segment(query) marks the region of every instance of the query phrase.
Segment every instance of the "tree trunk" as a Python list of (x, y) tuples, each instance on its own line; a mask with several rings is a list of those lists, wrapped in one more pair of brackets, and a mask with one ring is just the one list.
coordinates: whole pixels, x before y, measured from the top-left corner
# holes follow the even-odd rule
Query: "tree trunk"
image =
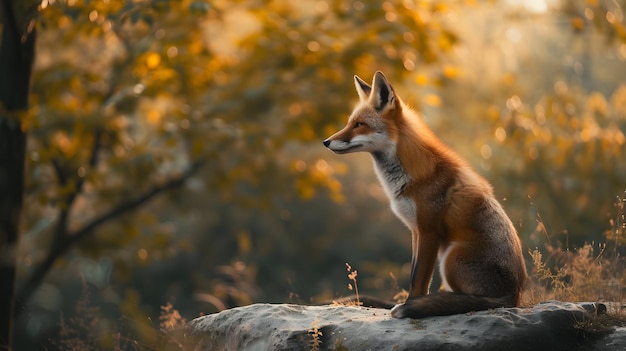
[(16, 261), (15, 252), (18, 240), (18, 227), (23, 200), (26, 136), (19, 113), (27, 110), (31, 72), (34, 58), (35, 31), (24, 33), (18, 27), (12, 5), (10, 0), (2, 0), (3, 25), (0, 46), (0, 350), (12, 350), (12, 330), (14, 315), (14, 304)]

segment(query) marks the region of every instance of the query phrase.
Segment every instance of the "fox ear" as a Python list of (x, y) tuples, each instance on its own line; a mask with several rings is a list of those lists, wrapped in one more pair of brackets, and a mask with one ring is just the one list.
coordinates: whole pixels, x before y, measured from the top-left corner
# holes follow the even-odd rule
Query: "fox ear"
[(396, 98), (395, 93), (392, 87), (388, 82), (385, 76), (381, 71), (377, 71), (374, 76), (372, 86), (372, 103), (375, 109), (381, 112), (383, 109), (395, 107)]
[(362, 101), (366, 101), (369, 97), (372, 89), (373, 88), (369, 85), (359, 77), (355, 75), (354, 77), (356, 90), (359, 96)]

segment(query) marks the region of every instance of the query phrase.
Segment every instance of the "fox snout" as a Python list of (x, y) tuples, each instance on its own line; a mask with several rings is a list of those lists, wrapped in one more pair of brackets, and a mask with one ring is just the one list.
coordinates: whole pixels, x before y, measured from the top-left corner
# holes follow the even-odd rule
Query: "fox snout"
[(342, 147), (338, 147), (338, 144), (348, 144), (344, 142), (336, 141), (334, 145), (333, 142), (333, 140), (331, 138), (333, 137), (330, 137), (323, 141), (323, 145), (328, 149), (334, 152), (335, 153), (341, 153)]
[(332, 136), (327, 139), (323, 141), (324, 146), (330, 150), (337, 154), (342, 154), (349, 153), (357, 151), (362, 151), (363, 143), (356, 141), (356, 143), (353, 137), (350, 141), (337, 140)]

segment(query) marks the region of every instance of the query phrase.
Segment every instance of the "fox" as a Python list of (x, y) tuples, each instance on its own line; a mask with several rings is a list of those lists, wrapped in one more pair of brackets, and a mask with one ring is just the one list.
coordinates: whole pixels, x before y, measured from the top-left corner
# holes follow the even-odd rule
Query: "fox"
[[(410, 285), (406, 302), (391, 307), (391, 316), (397, 318), (420, 318), (452, 315), (503, 307), (516, 307), (520, 305), (527, 274), (521, 243), (514, 225), (495, 196), (491, 184), (454, 151), (439, 140), (418, 114), (401, 100), (383, 73), (377, 70), (370, 85), (355, 75), (354, 80), (359, 101), (349, 117), (345, 127), (323, 141), (325, 147), (337, 154), (369, 151), (373, 160), (375, 172), (390, 202), (391, 211), (411, 230), (412, 246)], [(439, 290), (428, 294), (438, 259), (442, 284)]]

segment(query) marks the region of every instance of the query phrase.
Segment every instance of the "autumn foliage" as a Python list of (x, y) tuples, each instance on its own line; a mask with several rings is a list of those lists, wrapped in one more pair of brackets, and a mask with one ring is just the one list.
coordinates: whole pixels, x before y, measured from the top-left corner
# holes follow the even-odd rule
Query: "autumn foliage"
[(91, 313), (88, 340), (71, 333), (72, 340), (95, 342), (91, 347), (110, 348), (128, 339), (157, 350), (161, 305), (175, 324), (198, 315), (258, 301), (311, 303), (349, 294), (345, 286), (345, 261), (359, 268), (359, 292), (391, 299), (408, 281), (409, 234), (390, 212), (366, 155), (349, 159), (337, 157), (321, 148), (321, 140), (344, 123), (356, 100), (352, 75), (371, 76), (376, 69), (386, 72), (408, 104), (423, 113), (427, 124), (492, 182), (528, 249), (583, 248), (590, 242), (622, 243), (623, 239), (603, 236), (615, 228), (617, 208), (626, 188), (626, 90), (624, 9), (614, 1), (450, 1), (392, 0), (388, 1), (128, 0), (28, 0), (14, 8), (23, 27), (32, 22), (38, 33), (29, 109), (18, 116), (23, 129), (27, 131), (26, 172), (20, 241), (16, 256), (18, 272), (16, 342), (25, 349), (59, 347), (81, 297), (88, 293)]

